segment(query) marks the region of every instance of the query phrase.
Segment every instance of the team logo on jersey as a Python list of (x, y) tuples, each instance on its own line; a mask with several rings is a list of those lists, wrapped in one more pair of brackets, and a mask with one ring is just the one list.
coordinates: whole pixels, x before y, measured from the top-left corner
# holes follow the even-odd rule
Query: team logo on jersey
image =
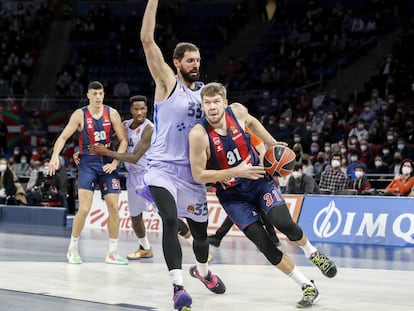
[(111, 125), (110, 120), (109, 118), (105, 116), (104, 118), (103, 125), (104, 127), (109, 126)]
[(230, 130), (232, 133), (233, 134), (239, 133), (238, 132), (238, 130), (236, 126), (232, 124), (231, 126), (230, 124)]
[(214, 144), (216, 148), (216, 152), (219, 152), (223, 150), (221, 143), (221, 141), (219, 137), (213, 137), (213, 144)]
[(180, 123), (176, 125), (176, 126), (178, 130), (178, 131), (182, 131), (186, 129), (185, 123), (183, 122)]
[(141, 128), (137, 128), (136, 133), (137, 134), (139, 134), (141, 132)]
[(190, 205), (187, 207), (187, 211), (191, 213), (194, 213), (195, 209), (196, 208), (192, 205)]
[(88, 130), (89, 129), (93, 128), (93, 122), (92, 118), (87, 118), (86, 120)]

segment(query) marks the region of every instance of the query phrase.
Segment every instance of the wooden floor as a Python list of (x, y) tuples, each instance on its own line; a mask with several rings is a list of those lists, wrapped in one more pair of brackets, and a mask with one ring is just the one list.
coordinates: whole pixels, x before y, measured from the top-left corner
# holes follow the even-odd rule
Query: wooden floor
[[(172, 291), (162, 253), (160, 235), (155, 233), (148, 233), (154, 252), (154, 258), (131, 263), (127, 266), (114, 266), (103, 263), (107, 248), (107, 232), (99, 229), (85, 229), (81, 236), (80, 249), (84, 261), (82, 265), (68, 265), (65, 256), (70, 234), (70, 228), (42, 228), (0, 224), (0, 311), (24, 311), (68, 310), (85, 311), (172, 310)], [(300, 249), (294, 247), (282, 240), (281, 249), (292, 257), (309, 278), (314, 279), (321, 294), (321, 301), (312, 309), (329, 311), (342, 310), (385, 310), (414, 310), (412, 291), (414, 283), (414, 248), (391, 248), (328, 244), (316, 244), (319, 248), (334, 259), (339, 268), (337, 276), (333, 279), (326, 278), (305, 259)], [(273, 311), (296, 310), (296, 303), (301, 297), (300, 289), (293, 281), (269, 264), (264, 257), (247, 239), (240, 237), (226, 237), (219, 248), (211, 247), (213, 258), (210, 269), (221, 277), (227, 288), (225, 295), (216, 295), (208, 291), (200, 281), (192, 278), (187, 272), (194, 260), (190, 246), (183, 242), (183, 250), (186, 288), (193, 298), (193, 311), (231, 311), (248, 310)], [(119, 250), (124, 254), (136, 249), (135, 237), (129, 232), (121, 232)]]

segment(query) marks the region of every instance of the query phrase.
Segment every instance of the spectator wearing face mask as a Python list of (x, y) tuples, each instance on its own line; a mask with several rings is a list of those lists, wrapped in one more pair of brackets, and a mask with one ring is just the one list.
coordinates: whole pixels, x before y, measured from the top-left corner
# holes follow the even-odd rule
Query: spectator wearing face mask
[(399, 174), (394, 177), (394, 178), (386, 188), (386, 191), (394, 195), (399, 196), (407, 196), (411, 191), (414, 186), (414, 179), (413, 166), (414, 168), (413, 162), (409, 159), (404, 159), (401, 163)]
[(371, 145), (369, 144), (368, 140), (362, 139), (359, 146), (360, 155), (359, 160), (364, 163), (365, 163), (368, 169), (373, 168), (374, 166), (374, 155), (371, 149)]
[(16, 161), (16, 162), (12, 164), (12, 168), (18, 177), (22, 176), (25, 177), (29, 176), (30, 174), (30, 166), (28, 162), (27, 161), (27, 157), (24, 155), (22, 155), (19, 162)]
[[(349, 134), (348, 135), (349, 139), (348, 141), (348, 145), (353, 144), (351, 145), (355, 145), (364, 139), (368, 139), (369, 137), (369, 133), (365, 126), (365, 120), (361, 119), (359, 119), (357, 125), (357, 126), (350, 130)], [(356, 138), (356, 141), (352, 141), (353, 136), (354, 137)]]
[(389, 166), (384, 162), (382, 156), (380, 155), (376, 155), (374, 161), (374, 167), (370, 169), (368, 169), (368, 172), (371, 176), (372, 174), (371, 179), (375, 179), (382, 180), (387, 178), (389, 176), (386, 176), (390, 173), (389, 169)]
[(301, 162), (303, 154), (303, 149), (301, 144), (299, 143), (295, 143), (292, 148), (292, 149), (294, 152), (296, 156), (296, 162)]
[(404, 137), (400, 137), (397, 139), (397, 143), (395, 151), (399, 151), (401, 153), (401, 157), (404, 159), (409, 159), (413, 158), (413, 149), (407, 143), (406, 145), (406, 141)]
[(315, 181), (312, 176), (308, 175), (303, 172), (303, 167), (301, 163), (296, 163), (293, 169), (293, 171), (288, 180), (286, 191), (286, 193), (291, 194), (314, 194), (319, 193), (319, 186)]
[(349, 187), (350, 189), (354, 189), (357, 190), (358, 194), (360, 194), (371, 189), (372, 187), (365, 173), (365, 169), (361, 164), (357, 164), (355, 167), (354, 175), (355, 173), (355, 179), (350, 182)]
[(319, 186), (320, 190), (335, 192), (335, 191), (348, 188), (348, 178), (346, 174), (341, 170), (342, 157), (340, 153), (334, 153), (331, 158), (331, 167), (328, 169), (322, 172), (321, 177), (319, 182)]
[(393, 162), (393, 155), (391, 152), (391, 146), (387, 143), (386, 143), (382, 145), (382, 149), (381, 149), (380, 153), (385, 164), (390, 168)]
[(304, 153), (302, 157), (301, 164), (302, 162), (303, 167), (303, 171), (304, 173), (309, 175), (312, 176), (314, 175), (314, 167), (310, 159), (309, 154), (305, 153)]
[(351, 151), (349, 159), (349, 163), (346, 170), (346, 173), (352, 181), (355, 179), (355, 170), (357, 165), (363, 166), (365, 172), (367, 169), (367, 168), (366, 164), (360, 161), (358, 152), (356, 151)]

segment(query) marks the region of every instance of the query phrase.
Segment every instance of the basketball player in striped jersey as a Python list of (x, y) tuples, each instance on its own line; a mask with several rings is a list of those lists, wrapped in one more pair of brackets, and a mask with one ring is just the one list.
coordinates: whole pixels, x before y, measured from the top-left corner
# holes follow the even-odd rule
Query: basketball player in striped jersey
[(79, 254), (78, 242), (87, 217), (91, 208), (95, 189), (95, 183), (99, 185), (102, 196), (107, 206), (109, 215), (108, 227), (109, 239), (109, 250), (105, 260), (108, 264), (116, 264), (125, 265), (129, 262), (118, 254), (119, 217), (118, 206), (119, 193), (121, 189), (117, 168), (119, 161), (112, 158), (99, 156), (89, 151), (89, 146), (99, 142), (111, 149), (113, 133), (119, 141), (118, 152), (124, 152), (127, 147), (127, 140), (119, 113), (114, 109), (104, 104), (104, 87), (99, 81), (93, 81), (88, 86), (87, 97), (89, 101), (88, 105), (74, 111), (64, 129), (55, 142), (49, 166), (49, 174), (54, 175), (59, 166), (59, 155), (68, 139), (77, 131), (79, 135), (79, 152), (80, 162), (78, 168), (78, 192), (79, 208), (73, 222), (71, 240), (67, 255), (68, 262), (72, 264), (81, 264), (82, 260)]
[(196, 183), (192, 177), (189, 161), (188, 135), (190, 130), (202, 117), (200, 92), (203, 85), (199, 80), (199, 70), (201, 58), (199, 49), (192, 43), (180, 42), (175, 48), (173, 54), (173, 63), (176, 73), (172, 69), (166, 62), (161, 51), (154, 38), (158, 0), (148, 0), (142, 22), (140, 36), (148, 68), (155, 83), (154, 106), (154, 131), (151, 147), (147, 153), (148, 163), (148, 172), (144, 175), (143, 184), (140, 194), (154, 201), (158, 209), (163, 222), (162, 246), (173, 290), (174, 308), (182, 311), (191, 310), (192, 298), (184, 288), (182, 266), (182, 251), (177, 234), (178, 230), (178, 224), (177, 217), (186, 219), (194, 239), (193, 248), (197, 264), (190, 271), (192, 276), (199, 279), (210, 291), (220, 294), (225, 292), (225, 287), (222, 281), (210, 271), (208, 266), (209, 244), (207, 239), (208, 212), (205, 185)]
[[(292, 220), (287, 206), (280, 192), (271, 178), (265, 174), (264, 168), (260, 164), (259, 156), (252, 146), (249, 135), (243, 130), (247, 127), (255, 135), (259, 137), (268, 146), (287, 143), (277, 142), (258, 120), (249, 114), (245, 107), (237, 103), (227, 106), (226, 89), (221, 83), (209, 83), (201, 90), (202, 106), (205, 116), (191, 131), (189, 136), (190, 152), (190, 160), (193, 177), (198, 183), (209, 183), (216, 182), (216, 194), (222, 206), (233, 221), (256, 246), (272, 264), (294, 280), (302, 289), (303, 298), (296, 305), (300, 308), (312, 307), (320, 298), (314, 283), (310, 280), (298, 269), (290, 258), (276, 247), (262, 225), (259, 209), (264, 211), (272, 224), (295, 244), (301, 247), (305, 254), (322, 272), (326, 277), (334, 277), (337, 271), (334, 263), (316, 249), (309, 241), (300, 226)], [(224, 188), (219, 181), (231, 179), (231, 183), (227, 182)]]

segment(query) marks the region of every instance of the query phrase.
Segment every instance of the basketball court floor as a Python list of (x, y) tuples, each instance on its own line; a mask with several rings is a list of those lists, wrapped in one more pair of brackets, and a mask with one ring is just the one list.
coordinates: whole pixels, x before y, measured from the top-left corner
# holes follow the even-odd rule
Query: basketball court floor
[[(133, 262), (126, 266), (107, 265), (104, 261), (107, 248), (107, 235), (105, 230), (86, 228), (81, 237), (80, 248), (84, 263), (80, 265), (71, 265), (66, 262), (66, 252), (70, 235), (70, 228), (42, 228), (30, 226), (0, 224), (0, 311), (45, 311), (52, 310), (65, 311), (69, 310), (84, 311), (130, 311), (134, 310), (167, 311), (172, 310), (172, 291), (161, 248), (161, 235), (157, 233), (148, 233), (154, 252), (154, 258)], [(338, 275), (332, 279), (326, 278), (305, 259), (301, 251), (284, 240), (281, 249), (291, 256), (309, 278), (314, 279), (322, 299), (313, 309), (322, 311), (351, 310), (355, 311), (366, 310), (386, 311), (395, 310), (414, 310), (413, 290), (414, 286), (414, 248), (394, 248), (336, 244), (315, 244), (324, 252), (334, 259), (338, 267)], [(200, 281), (192, 278), (187, 271), (194, 259), (190, 246), (183, 241), (183, 263), (185, 287), (193, 297), (193, 311), (242, 311), (247, 310), (270, 311), (296, 310), (296, 303), (301, 297), (301, 291), (295, 283), (268, 263), (263, 256), (245, 237), (225, 237), (220, 248), (210, 247), (213, 258), (210, 268), (225, 281), (227, 292), (219, 296), (208, 291)], [(123, 231), (120, 236), (119, 251), (125, 255), (137, 247), (134, 235), (130, 232)]]

